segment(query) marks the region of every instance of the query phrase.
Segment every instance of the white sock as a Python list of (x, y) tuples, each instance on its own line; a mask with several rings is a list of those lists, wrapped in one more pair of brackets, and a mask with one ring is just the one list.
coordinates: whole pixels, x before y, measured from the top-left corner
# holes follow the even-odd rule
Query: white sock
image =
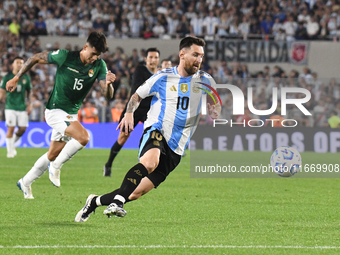
[(13, 135), (14, 143), (16, 143), (21, 137), (16, 135), (16, 134)]
[(47, 156), (47, 153), (46, 153), (40, 157), (35, 163), (33, 167), (31, 169), (23, 178), (23, 182), (25, 186), (30, 186), (33, 182), (34, 181), (42, 176), (47, 169), (48, 165), (50, 162), (50, 161)]
[(12, 152), (14, 148), (14, 142), (13, 137), (9, 138), (6, 138), (6, 141), (7, 153), (12, 153)]
[(67, 143), (55, 160), (54, 159), (53, 165), (55, 168), (60, 169), (62, 165), (70, 159), (80, 150), (84, 147), (84, 146), (80, 144), (77, 140), (73, 139), (68, 142)]
[(100, 201), (101, 196), (98, 196), (96, 199), (96, 205), (98, 206), (102, 206), (101, 202)]
[(125, 202), (126, 201), (124, 197), (120, 195), (116, 195), (114, 198), (114, 200), (118, 200), (124, 204)]

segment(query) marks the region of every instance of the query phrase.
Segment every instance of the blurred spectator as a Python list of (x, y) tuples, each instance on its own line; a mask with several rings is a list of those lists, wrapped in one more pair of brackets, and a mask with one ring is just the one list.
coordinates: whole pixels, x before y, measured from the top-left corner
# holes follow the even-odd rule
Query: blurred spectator
[(280, 23), (284, 22), (286, 19), (286, 14), (276, 5), (274, 5), (273, 10), (273, 18), (275, 21), (278, 17)]
[(180, 37), (184, 37), (188, 35), (189, 33), (190, 35), (190, 26), (188, 21), (186, 17), (187, 16), (182, 16), (181, 20), (178, 25), (176, 29), (177, 34), (178, 33)]
[(337, 112), (336, 111), (332, 111), (331, 113), (331, 117), (328, 119), (328, 123), (331, 128), (340, 128), (340, 119), (337, 115)]
[(217, 26), (218, 28), (219, 21), (217, 17), (216, 17), (214, 12), (210, 10), (209, 15), (210, 16), (206, 16), (203, 21), (203, 25), (205, 29), (205, 35), (211, 36), (215, 35), (216, 31)]
[(115, 19), (116, 19), (115, 15), (111, 14), (109, 19), (108, 30), (107, 28), (108, 32), (108, 37), (111, 38), (109, 37), (114, 37), (114, 33), (116, 28), (116, 24)]
[(313, 92), (314, 92), (318, 91), (323, 83), (322, 81), (318, 79), (318, 74), (316, 72), (312, 72), (312, 78), (310, 83), (313, 87), (312, 88)]
[(250, 25), (248, 21), (248, 19), (245, 15), (242, 20), (242, 24), (241, 22), (238, 26), (238, 30), (240, 34), (242, 34), (244, 39), (246, 39), (248, 37), (250, 30)]
[(235, 37), (237, 37), (238, 33), (239, 35), (238, 22), (238, 18), (236, 18), (232, 20), (229, 26), (229, 35)]
[(298, 24), (298, 26), (295, 33), (295, 39), (298, 40), (307, 40), (308, 38), (307, 30), (305, 26), (304, 27), (304, 22), (300, 21)]
[(277, 17), (274, 19), (274, 23), (272, 29), (272, 33), (275, 37), (279, 32), (279, 30), (283, 29), (283, 25), (280, 21), (280, 19), (281, 18)]
[(107, 104), (107, 102), (104, 96), (103, 96), (101, 91), (100, 90), (98, 91), (94, 91), (95, 95), (94, 99), (93, 100), (96, 107), (97, 108), (101, 108), (106, 106)]
[(320, 28), (319, 24), (315, 18), (315, 16), (312, 16), (307, 23), (306, 28), (308, 36), (308, 39), (312, 40), (317, 39), (317, 37), (319, 33)]
[(329, 32), (328, 28), (328, 24), (325, 20), (321, 20), (320, 23), (319, 39), (324, 40), (326, 40), (328, 38)]
[(103, 21), (101, 16), (97, 16), (93, 23), (93, 29), (99, 32), (104, 32), (105, 28), (105, 24), (104, 21)]
[(98, 115), (98, 111), (94, 104), (89, 101), (88, 100), (85, 104), (85, 107), (81, 110), (82, 122), (85, 123), (97, 123), (99, 122)]
[(170, 16), (169, 13), (166, 18), (167, 19), (168, 27), (168, 34), (171, 36), (175, 36), (175, 35), (177, 31), (177, 27), (178, 27), (180, 22), (178, 18), (178, 15), (176, 13), (172, 12)]
[(274, 40), (277, 41), (286, 41), (286, 36), (285, 31), (282, 27), (281, 29), (279, 29), (278, 33), (274, 36)]
[(304, 67), (303, 70), (303, 72), (299, 75), (299, 79), (300, 78), (304, 79), (305, 82), (309, 84), (312, 83), (313, 79), (312, 74), (311, 76), (311, 71), (308, 67)]
[(327, 24), (327, 30), (330, 36), (331, 35), (337, 35), (337, 30), (338, 26), (337, 24), (336, 15), (334, 15), (332, 14)]
[(171, 68), (172, 67), (172, 63), (171, 60), (167, 59), (163, 59), (161, 62), (161, 70), (167, 68)]
[(111, 107), (112, 122), (119, 122), (122, 111), (123, 112), (125, 105), (122, 100), (118, 99), (113, 102), (115, 102), (112, 108)]
[(43, 16), (39, 16), (38, 20), (35, 23), (35, 30), (37, 35), (47, 35), (46, 23), (45, 22), (43, 19)]
[(317, 127), (323, 127), (325, 126), (327, 122), (326, 123), (327, 117), (326, 119), (327, 108), (325, 107), (325, 103), (323, 100), (319, 100), (316, 106), (315, 106), (313, 110), (314, 116), (314, 126)]
[(56, 17), (55, 19), (54, 13), (49, 13), (46, 20), (45, 21), (47, 34), (50, 35), (54, 36), (56, 35), (58, 23)]
[(122, 86), (116, 94), (115, 97), (115, 99), (120, 99), (124, 101), (128, 100), (128, 91), (125, 86)]
[(153, 34), (155, 37), (162, 38), (162, 36), (163, 36), (165, 32), (165, 27), (164, 29), (163, 24), (162, 26), (159, 20), (157, 23), (152, 29)]
[(9, 27), (9, 32), (16, 36), (17, 40), (19, 37), (20, 25), (19, 25), (17, 20), (18, 19), (14, 18), (11, 23), (10, 22), (8, 29)]
[(196, 15), (196, 16), (191, 19), (190, 24), (190, 33), (195, 36), (202, 37), (203, 35), (203, 28), (204, 22), (202, 17)]
[(308, 9), (307, 8), (303, 8), (302, 11), (303, 12), (299, 14), (297, 18), (298, 23), (299, 22), (302, 22), (307, 24), (310, 20), (311, 17), (310, 16), (308, 13)]
[(76, 15), (72, 15), (66, 22), (66, 30), (65, 32), (67, 36), (78, 36), (79, 34), (79, 28), (78, 24), (77, 17)]
[(268, 78), (270, 77), (270, 67), (268, 66), (264, 66), (263, 71), (263, 77)]
[(147, 39), (153, 37), (154, 34), (153, 33), (152, 29), (148, 20), (145, 20), (143, 26), (142, 31), (142, 35), (144, 39)]
[(134, 37), (139, 37), (141, 33), (143, 25), (143, 21), (140, 17), (139, 13), (137, 12), (136, 11), (134, 17), (130, 20), (129, 27), (130, 25), (131, 36)]
[(230, 24), (230, 19), (229, 21), (227, 12), (222, 12), (221, 16), (220, 17), (218, 23), (219, 21), (217, 28), (217, 33), (220, 37), (224, 37), (228, 35), (229, 26)]
[(261, 33), (264, 35), (268, 35), (272, 33), (272, 28), (274, 24), (272, 20), (272, 17), (269, 15), (267, 15), (265, 21), (264, 19), (261, 23)]
[(66, 19), (65, 14), (60, 14), (62, 15), (58, 18), (57, 19), (56, 34), (60, 36), (63, 36), (65, 34), (66, 24)]
[(188, 8), (188, 10), (184, 15), (188, 18), (186, 19), (191, 20), (198, 17), (197, 13), (194, 11), (194, 5), (190, 5)]
[(93, 28), (93, 24), (88, 15), (86, 15), (85, 14), (84, 19), (80, 20), (78, 24), (79, 28), (78, 32), (79, 32), (78, 36), (82, 38), (87, 38), (89, 34), (91, 29)]
[(293, 41), (295, 40), (294, 35), (295, 37), (296, 30), (298, 25), (297, 24), (294, 20), (294, 17), (291, 13), (288, 17), (288, 19), (283, 25), (284, 31), (285, 29), (286, 36), (286, 40), (289, 41)]
[(41, 121), (40, 120), (40, 115), (42, 103), (38, 98), (36, 94), (32, 94), (30, 100), (30, 111), (29, 120), (35, 122)]

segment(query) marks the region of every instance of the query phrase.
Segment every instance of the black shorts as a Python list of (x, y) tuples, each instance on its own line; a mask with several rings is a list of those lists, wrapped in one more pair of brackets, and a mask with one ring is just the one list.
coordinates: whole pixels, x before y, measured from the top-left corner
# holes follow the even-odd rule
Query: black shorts
[(152, 173), (147, 176), (154, 185), (156, 187), (163, 182), (170, 173), (174, 170), (181, 160), (181, 156), (177, 154), (171, 150), (162, 134), (156, 129), (151, 128), (147, 128), (144, 132), (142, 137), (140, 141), (140, 146), (139, 157), (143, 156), (147, 151), (153, 148), (157, 148), (161, 151), (159, 163), (156, 169)]
[[(144, 123), (147, 117), (147, 113), (149, 110), (149, 108), (137, 108), (137, 110), (135, 111), (133, 116), (134, 120), (134, 127), (136, 127), (136, 126), (139, 122), (143, 122)], [(126, 112), (127, 104), (126, 106), (122, 113), (121, 114), (119, 122), (120, 123), (124, 116)]]

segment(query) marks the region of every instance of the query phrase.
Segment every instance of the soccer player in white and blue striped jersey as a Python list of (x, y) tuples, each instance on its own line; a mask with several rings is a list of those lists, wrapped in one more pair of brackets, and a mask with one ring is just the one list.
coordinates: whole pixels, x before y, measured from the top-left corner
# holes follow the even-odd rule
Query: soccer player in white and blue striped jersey
[[(213, 85), (214, 81), (211, 76), (199, 70), (204, 56), (204, 40), (190, 36), (181, 40), (179, 53), (180, 63), (176, 67), (164, 69), (151, 77), (133, 94), (128, 104), (126, 114), (118, 126), (122, 132), (128, 133), (132, 131), (134, 127), (133, 114), (142, 99), (148, 96), (154, 96), (144, 126), (144, 133), (140, 141), (139, 163), (132, 167), (125, 176), (120, 188), (110, 193), (100, 196), (92, 194), (88, 196), (85, 206), (79, 211), (75, 218), (75, 222), (85, 222), (98, 206), (110, 205), (104, 210), (104, 214), (110, 217), (114, 215), (122, 218), (127, 214), (123, 207), (124, 203), (137, 199), (162, 183), (170, 172), (178, 165), (192, 135), (199, 121), (202, 95), (201, 84)], [(209, 115), (214, 119), (218, 118), (221, 110), (220, 105), (213, 105), (207, 104)]]

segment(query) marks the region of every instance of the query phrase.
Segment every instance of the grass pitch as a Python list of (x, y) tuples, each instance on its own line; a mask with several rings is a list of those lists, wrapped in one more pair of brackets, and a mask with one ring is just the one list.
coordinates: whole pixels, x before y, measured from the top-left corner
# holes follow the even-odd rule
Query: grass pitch
[[(16, 186), (16, 182), (27, 173), (38, 157), (45, 153), (47, 149), (17, 148), (18, 156), (13, 159), (6, 159), (6, 148), (0, 148), (0, 199), (1, 203), (0, 226), (0, 254), (197, 254), (340, 254), (339, 199), (340, 187), (338, 179), (265, 178), (261, 179), (216, 179), (198, 179), (190, 178), (189, 156), (184, 158), (179, 166), (162, 185), (137, 201), (125, 205), (128, 215), (124, 218), (108, 218), (101, 214), (106, 207), (99, 207), (86, 223), (74, 223), (74, 217), (83, 206), (88, 195), (92, 193), (99, 194), (110, 192), (119, 186), (127, 170), (137, 162), (137, 150), (123, 150), (116, 159), (111, 178), (102, 176), (102, 167), (108, 156), (109, 150), (85, 149), (80, 152), (70, 161), (63, 166), (61, 176), (61, 188), (56, 188), (51, 184), (46, 173), (32, 185), (34, 200), (25, 200), (22, 193)], [(227, 152), (226, 160), (230, 157), (234, 162), (263, 157), (269, 160), (271, 153), (251, 152)], [(316, 160), (327, 157), (336, 158), (336, 154), (324, 154), (302, 153), (303, 160)]]

